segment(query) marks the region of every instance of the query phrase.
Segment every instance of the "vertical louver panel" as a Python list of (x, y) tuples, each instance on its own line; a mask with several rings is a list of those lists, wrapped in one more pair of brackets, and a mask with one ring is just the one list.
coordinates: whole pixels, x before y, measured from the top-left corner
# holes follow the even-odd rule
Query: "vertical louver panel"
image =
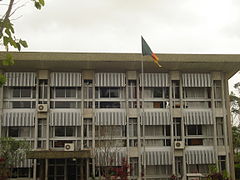
[(122, 160), (126, 158), (126, 153), (118, 150), (113, 150), (113, 152), (112, 153), (109, 147), (108, 149), (104, 150), (97, 150), (96, 155), (95, 157), (97, 166), (121, 166), (122, 164)]
[(183, 115), (184, 121), (186, 125), (198, 125), (196, 124), (203, 125), (208, 125), (213, 124), (213, 121), (212, 114), (211, 110), (186, 110), (188, 111), (184, 111)]
[(212, 149), (203, 149), (205, 150), (201, 149), (203, 150), (186, 150), (185, 154), (186, 158), (187, 165), (188, 164), (214, 164), (215, 162), (215, 157), (214, 150)]
[(59, 87), (80, 87), (81, 85), (81, 73), (67, 72), (52, 72), (50, 75), (50, 86)]
[(142, 112), (141, 115), (141, 124), (148, 125), (170, 125), (170, 115), (169, 111), (163, 111), (159, 112)]
[(29, 87), (36, 86), (36, 73), (32, 72), (7, 72), (6, 71), (5, 76), (7, 80), (5, 84), (5, 86), (19, 87), (20, 86)]
[(55, 111), (51, 111), (50, 114), (50, 126), (80, 126), (81, 124), (81, 116), (80, 112), (75, 112), (77, 111), (71, 112), (65, 112)]
[(182, 73), (183, 87), (211, 87), (211, 77), (210, 73), (184, 73), (183, 75)]
[[(146, 165), (170, 165), (172, 164), (171, 155), (170, 151), (166, 151), (167, 150), (163, 151), (146, 151), (145, 153), (145, 161)], [(144, 157), (142, 157), (143, 158), (144, 160)]]
[(126, 77), (124, 73), (96, 73), (95, 76), (95, 80), (96, 86), (101, 87), (124, 87), (126, 84)]
[(126, 125), (126, 113), (124, 112), (96, 112), (95, 117), (95, 124), (98, 125)]
[(23, 159), (25, 160), (16, 163), (15, 168), (31, 168), (33, 165), (32, 159)]
[(144, 85), (144, 87), (167, 87), (169, 86), (168, 77), (168, 73), (144, 73), (143, 76), (143, 81), (142, 78), (142, 74), (140, 74), (140, 86)]
[(5, 126), (34, 126), (35, 122), (35, 112), (33, 111), (29, 112), (3, 112), (3, 120), (2, 125)]

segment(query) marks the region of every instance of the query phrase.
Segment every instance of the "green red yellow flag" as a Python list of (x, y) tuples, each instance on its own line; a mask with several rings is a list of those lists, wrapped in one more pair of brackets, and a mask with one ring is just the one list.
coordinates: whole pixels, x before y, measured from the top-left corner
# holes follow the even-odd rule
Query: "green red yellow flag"
[(145, 56), (151, 56), (153, 59), (154, 63), (156, 63), (159, 67), (163, 67), (159, 64), (159, 59), (156, 55), (156, 54), (153, 53), (149, 46), (146, 42), (142, 36), (141, 35), (142, 47), (142, 55)]

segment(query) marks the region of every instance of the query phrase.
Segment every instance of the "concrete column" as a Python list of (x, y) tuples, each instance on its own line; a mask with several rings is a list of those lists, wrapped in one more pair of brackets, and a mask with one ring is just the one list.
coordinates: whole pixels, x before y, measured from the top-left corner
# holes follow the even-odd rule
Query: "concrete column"
[(45, 163), (45, 180), (48, 180), (48, 159), (44, 159)]
[[(0, 86), (0, 118), (2, 116), (3, 110), (3, 86)], [(0, 123), (0, 138), (2, 135), (2, 123)], [(0, 68), (0, 74), (4, 73), (3, 72)]]
[[(184, 143), (185, 145), (185, 126), (184, 126), (185, 124), (183, 120), (183, 114), (182, 116), (183, 108), (183, 90), (182, 81), (181, 74), (179, 74), (180, 80), (179, 86), (180, 92), (180, 96), (181, 112), (181, 131), (182, 135), (181, 133), (182, 140)], [(185, 154), (185, 149), (183, 149), (183, 173), (182, 180), (186, 180), (187, 178), (186, 173), (187, 175), (187, 168)]]
[[(216, 166), (218, 170), (219, 166), (218, 168), (218, 151), (217, 146), (218, 148), (217, 141), (217, 133), (216, 118), (215, 106), (214, 95), (214, 91), (213, 84), (214, 86), (213, 79), (212, 77), (211, 82), (211, 107), (213, 122), (213, 143), (215, 155)], [(212, 76), (213, 78), (213, 73)]]
[(226, 113), (227, 117), (226, 121), (227, 119), (226, 125), (227, 125), (226, 129), (227, 127), (227, 131), (229, 146), (229, 161), (230, 175), (232, 180), (235, 180), (235, 176), (234, 159), (233, 147), (232, 140), (232, 129), (231, 118), (230, 105), (230, 101), (228, 91), (229, 93), (228, 84), (228, 79), (226, 75), (225, 74), (225, 79), (224, 77), (225, 83), (224, 89), (225, 93), (225, 98), (227, 103), (226, 104)]

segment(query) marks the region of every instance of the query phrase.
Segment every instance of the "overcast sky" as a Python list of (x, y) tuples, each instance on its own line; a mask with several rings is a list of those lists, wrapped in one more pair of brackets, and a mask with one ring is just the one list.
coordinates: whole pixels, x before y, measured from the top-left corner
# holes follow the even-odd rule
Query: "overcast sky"
[(154, 52), (159, 53), (216, 53), (220, 54), (229, 53), (240, 54), (240, 0), (45, 0), (46, 6), (40, 11), (33, 8), (31, 3), (28, 4), (18, 12), (15, 16), (24, 15), (15, 21), (15, 27), (17, 36), (28, 41), (29, 47), (23, 51), (48, 51), (81, 52), (118, 52), (141, 53), (140, 37), (142, 34)]

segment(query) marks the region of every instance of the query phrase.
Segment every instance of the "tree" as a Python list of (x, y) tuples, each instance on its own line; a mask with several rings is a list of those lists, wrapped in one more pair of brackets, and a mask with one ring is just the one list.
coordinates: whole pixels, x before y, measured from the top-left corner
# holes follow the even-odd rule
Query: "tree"
[(98, 125), (96, 128), (96, 136), (97, 140), (96, 143), (96, 147), (94, 151), (94, 154), (100, 178), (100, 180), (103, 176), (105, 180), (109, 180), (113, 178), (119, 178), (125, 180), (129, 173), (129, 169), (128, 164), (125, 158), (121, 159), (118, 159), (118, 163), (117, 160), (118, 154), (122, 153), (121, 150), (122, 143), (115, 139), (117, 137), (121, 134), (122, 128), (121, 130), (122, 127), (117, 128), (117, 126), (113, 125)]
[[(9, 4), (5, 4), (4, 0), (0, 1), (1, 2), (0, 6), (8, 6), (3, 14), (1, 14), (0, 23), (0, 41), (1, 45), (5, 48), (7, 53), (5, 59), (2, 63), (2, 65), (6, 66), (13, 65), (14, 61), (12, 56), (9, 52), (8, 54), (9, 48), (10, 46), (19, 51), (20, 51), (22, 47), (27, 49), (28, 45), (27, 42), (24, 40), (15, 36), (15, 32), (14, 25), (11, 18), (18, 9), (24, 6), (24, 4), (20, 4), (21, 2), (22, 1), (10, 0), (5, 0), (7, 1), (5, 2)], [(44, 0), (29, 0), (32, 1), (37, 9), (41, 9), (45, 4)], [(0, 86), (1, 86), (5, 83), (6, 79), (3, 74), (0, 74)]]
[(17, 164), (21, 163), (26, 157), (27, 153), (29, 152), (30, 148), (29, 144), (25, 141), (23, 141), (15, 140), (14, 138), (6, 137), (1, 137), (0, 140), (0, 180), (7, 179), (7, 177), (11, 176), (11, 171), (13, 167)]

